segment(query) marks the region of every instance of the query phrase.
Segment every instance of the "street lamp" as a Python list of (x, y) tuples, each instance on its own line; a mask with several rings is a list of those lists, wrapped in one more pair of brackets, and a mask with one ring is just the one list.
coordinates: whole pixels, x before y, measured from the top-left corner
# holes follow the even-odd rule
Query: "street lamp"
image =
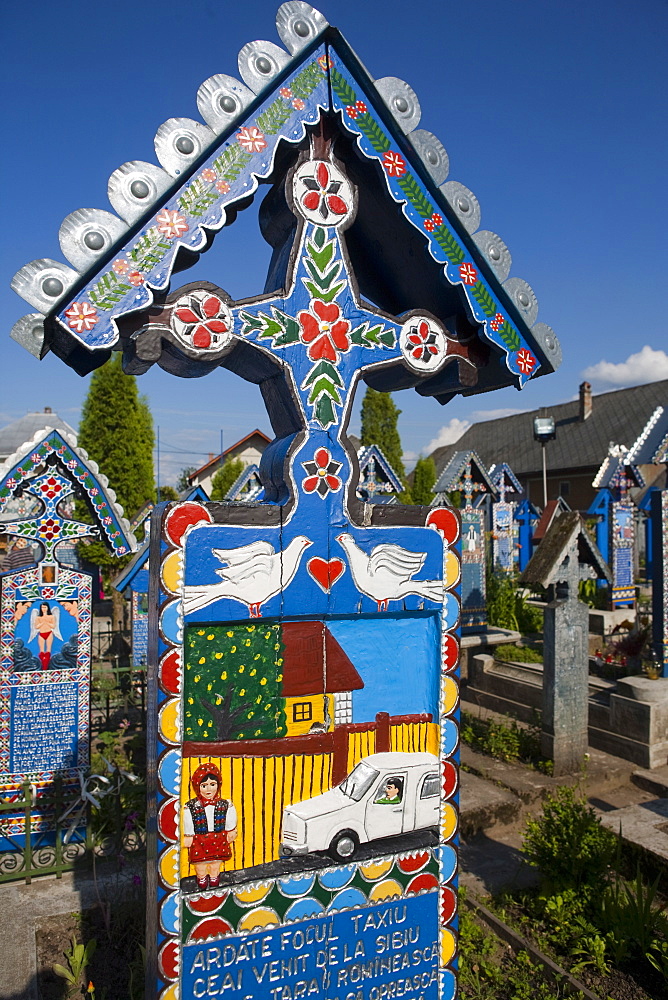
[(556, 435), (556, 430), (554, 418), (550, 416), (548, 417), (534, 417), (533, 426), (534, 439), (541, 444), (542, 454), (543, 488), (544, 510), (547, 504), (547, 484), (546, 461), (546, 446), (547, 442), (555, 439)]

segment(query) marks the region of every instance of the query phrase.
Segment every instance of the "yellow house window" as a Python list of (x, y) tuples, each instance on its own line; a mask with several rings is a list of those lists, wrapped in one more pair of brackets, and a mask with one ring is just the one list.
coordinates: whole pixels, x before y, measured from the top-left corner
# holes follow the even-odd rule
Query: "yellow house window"
[(312, 720), (312, 706), (310, 702), (305, 702), (303, 703), (295, 703), (293, 706), (293, 722), (304, 722)]

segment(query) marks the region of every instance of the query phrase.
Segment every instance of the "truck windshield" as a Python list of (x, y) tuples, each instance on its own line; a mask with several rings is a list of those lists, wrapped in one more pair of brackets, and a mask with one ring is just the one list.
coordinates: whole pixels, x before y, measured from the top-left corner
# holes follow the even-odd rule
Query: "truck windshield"
[(356, 801), (360, 800), (378, 776), (380, 772), (363, 762), (360, 762), (346, 779), (339, 786), (342, 792)]

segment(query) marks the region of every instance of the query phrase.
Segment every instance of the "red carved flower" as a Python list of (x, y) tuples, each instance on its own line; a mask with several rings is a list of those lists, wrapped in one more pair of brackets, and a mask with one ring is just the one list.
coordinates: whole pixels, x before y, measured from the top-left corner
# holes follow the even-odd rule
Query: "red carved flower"
[(350, 323), (341, 317), (341, 310), (337, 303), (326, 303), (320, 300), (312, 300), (310, 310), (301, 312), (298, 317), (302, 328), (302, 340), (309, 345), (307, 353), (310, 359), (314, 361), (325, 359), (336, 363), (338, 356), (336, 351), (347, 351), (350, 346), (348, 338)]
[(460, 265), (459, 270), (460, 278), (464, 284), (471, 286), (476, 283), (478, 276), (476, 269), (469, 263), (467, 263)]
[(506, 318), (500, 313), (496, 313), (490, 323), (491, 329), (496, 332), (500, 329), (504, 322)]
[(315, 453), (313, 461), (301, 463), (307, 474), (302, 483), (302, 487), (306, 493), (317, 492), (322, 498), (330, 491), (338, 491), (342, 485), (342, 479), (337, 475), (343, 464), (333, 460), (330, 451), (325, 448), (319, 448)]
[(51, 476), (41, 484), (40, 490), (47, 498), (52, 499), (58, 495), (62, 490), (62, 484), (52, 476)]
[(164, 209), (156, 216), (157, 228), (160, 233), (171, 239), (180, 237), (187, 231), (189, 227), (184, 216), (180, 214), (175, 210)]
[(517, 354), (515, 359), (518, 366), (523, 373), (527, 374), (531, 373), (537, 362), (535, 357), (526, 349), (521, 349)]
[(406, 173), (406, 166), (405, 161), (401, 155), (393, 151), (384, 152), (383, 165), (389, 176), (400, 177)]
[(69, 327), (79, 333), (91, 330), (98, 320), (98, 316), (97, 312), (92, 306), (85, 302), (74, 302), (71, 306), (65, 313)]
[(267, 145), (264, 135), (256, 126), (244, 127), (240, 129), (237, 135), (237, 139), (240, 145), (248, 152), (252, 153), (262, 151)]
[(328, 166), (320, 160), (317, 165), (314, 177), (302, 176), (301, 180), (308, 191), (302, 197), (302, 204), (307, 211), (318, 212), (324, 222), (330, 213), (340, 217), (348, 213), (348, 206), (339, 194), (342, 185), (340, 181), (332, 180)]
[(190, 306), (183, 306), (175, 310), (175, 316), (186, 325), (182, 335), (191, 342), (194, 347), (202, 349), (209, 349), (216, 340), (216, 336), (228, 332), (229, 328), (228, 324), (220, 318), (221, 314), (225, 315), (225, 305), (216, 295), (210, 295), (204, 299), (200, 299), (193, 295), (190, 299)]
[(431, 329), (429, 323), (424, 320), (420, 320), (415, 327), (411, 328), (407, 338), (408, 343), (411, 356), (416, 360), (424, 362), (428, 362), (432, 356), (439, 353), (438, 339), (435, 333)]
[(40, 534), (45, 540), (49, 541), (60, 534), (62, 525), (57, 521), (52, 518), (40, 521), (38, 530)]

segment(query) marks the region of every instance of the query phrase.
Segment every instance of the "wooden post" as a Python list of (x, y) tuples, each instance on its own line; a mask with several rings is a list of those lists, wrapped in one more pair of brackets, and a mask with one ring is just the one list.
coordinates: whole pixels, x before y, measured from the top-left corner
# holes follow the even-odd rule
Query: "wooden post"
[(389, 752), (391, 748), (390, 733), (390, 715), (386, 712), (380, 712), (376, 714), (376, 748), (377, 752)]

